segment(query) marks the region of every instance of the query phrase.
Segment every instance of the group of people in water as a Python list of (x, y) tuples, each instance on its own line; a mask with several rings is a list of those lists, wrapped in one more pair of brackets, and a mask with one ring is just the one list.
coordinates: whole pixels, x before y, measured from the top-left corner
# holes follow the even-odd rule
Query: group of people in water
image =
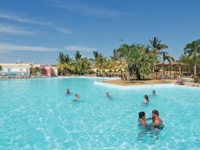
[[(143, 130), (147, 131), (153, 128), (154, 130), (155, 128), (157, 133), (158, 130), (162, 130), (164, 127), (164, 126), (161, 119), (159, 118), (159, 114), (158, 110), (153, 110), (152, 113), (152, 117), (148, 118), (145, 118), (146, 114), (145, 116), (145, 112), (139, 112), (138, 116), (139, 114), (138, 122), (139, 122), (138, 126), (142, 127)], [(149, 120), (152, 120), (152, 123), (148, 124), (149, 123), (145, 122)]]
[[(75, 94), (75, 99), (73, 100), (78, 100), (79, 98), (79, 94)], [(70, 90), (68, 89), (67, 88), (66, 93), (67, 95), (71, 94)]]
[[(138, 125), (143, 131), (138, 134), (140, 136), (141, 136), (147, 132), (149, 131), (156, 135), (159, 131), (163, 129), (164, 127), (162, 120), (159, 118), (159, 114), (158, 110), (153, 110), (152, 113), (152, 117), (146, 118), (145, 112), (141, 111), (138, 115), (139, 115), (138, 121), (139, 123)], [(143, 104), (148, 104), (149, 102), (148, 96), (146, 95), (145, 94)], [(152, 93), (152, 95), (156, 96), (155, 94), (155, 90), (153, 90)], [(152, 122), (151, 123), (147, 123), (148, 120), (152, 120)]]
[[(144, 98), (143, 104), (148, 104), (149, 102), (148, 95), (145, 95)], [(155, 95), (155, 90), (153, 90), (152, 92), (152, 96), (153, 94), (155, 97), (156, 93)]]
[[(146, 132), (147, 131), (151, 131), (155, 134), (159, 131), (163, 129), (164, 127), (164, 126), (161, 119), (159, 118), (159, 114), (158, 110), (153, 110), (152, 113), (152, 117), (148, 118), (144, 118), (146, 117), (145, 112), (139, 112), (139, 116), (138, 121), (139, 122), (138, 126), (141, 127), (142, 130)], [(145, 95), (144, 98), (143, 104), (148, 104), (149, 102), (148, 95)], [(75, 94), (75, 96), (74, 100), (78, 100), (79, 98), (79, 94)], [(70, 90), (68, 89), (67, 88), (66, 93), (67, 95), (71, 94)], [(108, 94), (110, 93), (106, 92), (106, 97), (109, 98), (113, 98)], [(152, 93), (155, 97), (156, 93), (155, 95), (155, 90), (153, 90)], [(147, 123), (148, 120), (152, 120), (152, 122), (151, 123)], [(143, 133), (142, 131), (139, 136), (141, 136), (141, 133)]]
[[(75, 99), (73, 100), (78, 100), (79, 98), (79, 94), (75, 94)], [(67, 95), (71, 94), (71, 93), (69, 89), (67, 89), (66, 92)], [(106, 92), (106, 97), (111, 98), (113, 98), (108, 94), (110, 93)]]

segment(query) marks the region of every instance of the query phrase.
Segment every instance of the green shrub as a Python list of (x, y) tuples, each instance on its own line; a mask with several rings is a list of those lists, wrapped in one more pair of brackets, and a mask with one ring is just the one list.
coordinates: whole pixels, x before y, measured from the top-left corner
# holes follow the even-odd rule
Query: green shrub
[(197, 83), (199, 79), (198, 80), (198, 76), (194, 76), (193, 81), (195, 83)]

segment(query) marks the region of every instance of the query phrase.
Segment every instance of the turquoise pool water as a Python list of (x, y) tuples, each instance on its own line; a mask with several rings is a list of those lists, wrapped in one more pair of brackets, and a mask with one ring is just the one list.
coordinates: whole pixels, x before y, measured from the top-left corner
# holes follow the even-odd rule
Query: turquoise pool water
[[(170, 85), (163, 86), (154, 86), (131, 88), (115, 88), (105, 85), (95, 85), (94, 81), (98, 79), (78, 78), (55, 78), (51, 79), (41, 79), (6, 81), (0, 81), (0, 149), (61, 149), (70, 149), (74, 150), (79, 149), (87, 150), (102, 149), (112, 150), (121, 149), (198, 149), (200, 146), (200, 101), (199, 96), (200, 88), (176, 86), (174, 87)], [(147, 117), (150, 116), (153, 109), (157, 109), (160, 114), (160, 118), (163, 120), (165, 127), (159, 134), (159, 138), (150, 133), (138, 138), (137, 137), (140, 130), (137, 125), (138, 111), (145, 111)], [(156, 90), (157, 96), (149, 96), (150, 104), (146, 106), (141, 105), (145, 94), (151, 95), (151, 90)], [(80, 96), (80, 102), (73, 102), (74, 96), (77, 92)], [(74, 93), (66, 97), (65, 92), (68, 87)], [(109, 99), (104, 96), (107, 91), (113, 98)]]

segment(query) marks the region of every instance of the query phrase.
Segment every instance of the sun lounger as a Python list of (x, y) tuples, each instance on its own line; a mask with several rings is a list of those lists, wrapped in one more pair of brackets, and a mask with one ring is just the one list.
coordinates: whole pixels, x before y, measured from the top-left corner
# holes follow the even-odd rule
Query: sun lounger
[(180, 81), (177, 83), (180, 85), (184, 85), (185, 80), (184, 82), (184, 80)]
[(179, 78), (176, 83), (179, 85), (184, 85), (185, 80), (184, 82), (184, 80)]

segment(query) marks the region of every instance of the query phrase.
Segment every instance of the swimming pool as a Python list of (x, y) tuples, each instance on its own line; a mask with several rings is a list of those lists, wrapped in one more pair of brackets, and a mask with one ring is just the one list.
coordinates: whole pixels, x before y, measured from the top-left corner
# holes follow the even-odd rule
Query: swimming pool
[[(131, 88), (124, 88), (108, 86), (109, 85), (94, 84), (95, 78), (50, 78), (46, 79), (38, 79), (7, 81), (0, 81), (0, 149), (92, 149), (106, 149), (110, 150), (121, 149), (198, 149), (200, 146), (200, 120), (199, 116), (200, 112), (200, 101), (199, 96), (200, 88), (194, 87), (187, 87), (167, 85), (159, 86), (143, 86)], [(135, 141), (140, 130), (137, 125), (138, 111), (145, 111), (147, 117), (150, 116), (153, 109), (157, 109), (160, 113), (160, 117), (163, 121), (165, 128), (159, 134), (159, 139), (156, 139), (155, 136), (149, 133)], [(146, 106), (140, 104), (145, 94), (151, 95), (151, 90), (156, 90), (157, 96), (149, 96), (150, 104)], [(74, 96), (77, 92), (80, 96), (80, 102), (73, 102)], [(68, 87), (72, 93), (68, 96), (64, 93)], [(113, 98), (109, 99), (104, 96), (107, 91)]]

